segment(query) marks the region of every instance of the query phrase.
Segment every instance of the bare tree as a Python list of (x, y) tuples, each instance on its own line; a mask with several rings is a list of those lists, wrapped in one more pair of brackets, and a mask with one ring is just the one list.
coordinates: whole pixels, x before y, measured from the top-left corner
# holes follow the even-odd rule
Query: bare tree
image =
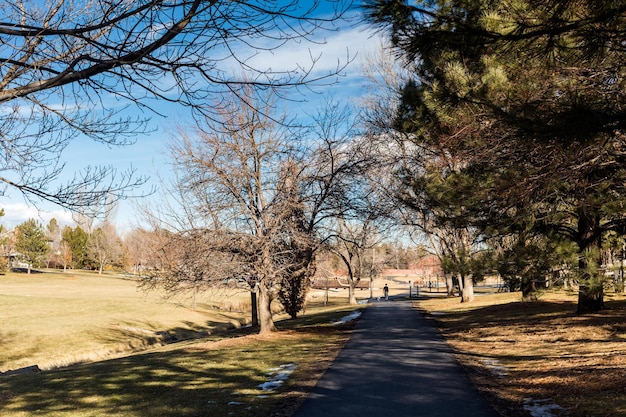
[[(240, 84), (255, 84), (270, 89), (327, 83), (341, 68), (319, 75), (312, 71), (319, 57), (312, 56), (310, 62), (294, 62), (291, 67), (271, 68), (255, 65), (255, 58), (262, 53), (271, 53), (292, 42), (310, 42), (319, 31), (332, 30), (348, 4), (342, 0), (322, 2), (318, 1), (256, 2), (181, 0), (166, 2), (158, 0), (91, 0), (76, 2), (56, 0), (43, 4), (19, 0), (0, 6), (0, 59), (0, 100), (3, 116), (0, 126), (3, 166), (0, 171), (1, 193), (16, 189), (33, 202), (46, 200), (76, 211), (86, 211), (106, 207), (94, 203), (110, 197), (120, 198), (145, 181), (132, 170), (121, 172), (112, 167), (87, 167), (64, 185), (57, 181), (64, 167), (60, 154), (72, 140), (84, 137), (113, 146), (123, 146), (133, 143), (135, 136), (147, 130), (147, 118), (131, 116), (127, 109), (132, 105), (157, 112), (156, 103), (174, 103), (188, 106), (204, 118), (219, 115), (212, 98)], [(246, 81), (233, 75), (235, 67), (244, 69), (251, 76)], [(322, 14), (321, 3), (333, 5), (331, 14)]]
[(174, 292), (190, 288), (207, 288), (232, 279), (245, 280), (258, 294), (260, 332), (275, 331), (271, 309), (271, 302), (279, 296), (291, 314), (295, 315), (303, 303), (302, 291), (309, 287), (308, 281), (314, 272), (316, 252), (322, 247), (326, 225), (344, 203), (347, 190), (355, 181), (354, 173), (362, 165), (355, 147), (347, 146), (349, 135), (338, 135), (338, 126), (347, 121), (334, 112), (339, 107), (328, 105), (314, 121), (315, 129), (294, 129), (292, 124), (272, 108), (267, 92), (257, 90), (258, 101), (249, 102), (240, 98), (253, 96), (252, 91), (224, 97), (222, 103), (231, 103), (219, 123), (209, 120), (202, 130), (198, 128), (190, 132), (180, 131), (173, 144), (171, 153), (178, 178), (172, 189), (173, 197), (168, 200), (180, 202), (178, 207), (167, 207), (158, 212), (153, 205), (147, 212), (159, 228), (173, 231), (162, 251), (162, 273), (143, 282), (147, 287), (158, 286)]
[(375, 241), (376, 231), (373, 227), (373, 220), (370, 215), (364, 221), (357, 224), (347, 221), (343, 218), (339, 218), (336, 229), (336, 233), (331, 240), (329, 247), (331, 252), (340, 258), (347, 270), (347, 279), (349, 298), (349, 304), (357, 304), (356, 293), (356, 289), (360, 282), (366, 275), (366, 268), (367, 260), (365, 259), (369, 253), (368, 249), (373, 248)]
[(72, 263), (72, 250), (70, 245), (65, 240), (61, 240), (59, 247), (59, 255), (61, 262), (63, 266), (63, 271), (66, 272), (69, 264), (70, 266)]
[(284, 118), (274, 117), (269, 98), (262, 92), (255, 102), (243, 97), (253, 97), (251, 90), (223, 97), (222, 104), (228, 103), (221, 114), (222, 120), (218, 123), (209, 120), (204, 130), (195, 129), (192, 133), (181, 131), (172, 143), (171, 152), (178, 179), (175, 189), (181, 196), (182, 210), (168, 210), (169, 214), (186, 213), (176, 220), (176, 231), (163, 251), (163, 272), (156, 283), (173, 291), (187, 287), (209, 286), (231, 278), (244, 278), (257, 290), (258, 296), (260, 332), (276, 331), (272, 318), (271, 305), (276, 296), (282, 282), (292, 265), (293, 241), (299, 238), (290, 224), (302, 201), (298, 194), (299, 174), (303, 165), (302, 153), (297, 147), (300, 142), (290, 131)]
[(61, 247), (62, 237), (61, 233), (61, 229), (56, 219), (52, 218), (46, 226), (46, 237), (50, 246), (50, 251), (48, 252), (48, 256), (46, 260), (46, 267), (50, 268), (51, 264), (56, 267), (63, 262), (62, 255)]
[(101, 225), (91, 232), (88, 243), (88, 249), (92, 257), (98, 264), (98, 271), (100, 275), (106, 267), (112, 263), (120, 260), (122, 253), (122, 244), (113, 224), (106, 219)]
[(141, 275), (149, 271), (153, 271), (160, 268), (159, 257), (157, 253), (162, 246), (164, 241), (168, 237), (158, 230), (148, 230), (144, 228), (136, 228), (124, 235), (123, 242), (125, 253), (126, 270), (131, 272), (135, 275)]
[[(385, 238), (389, 223), (389, 207), (385, 200), (380, 199), (377, 180), (374, 178), (380, 174), (375, 168), (377, 164), (369, 153), (371, 149), (367, 149), (363, 155), (364, 159), (360, 171), (353, 176), (353, 183), (345, 192), (344, 201), (336, 207), (336, 214), (332, 221), (326, 222), (324, 233), (328, 249), (341, 259), (347, 271), (347, 282), (350, 304), (356, 304), (356, 290), (361, 280), (368, 275), (372, 281), (374, 276), (378, 274), (378, 267), (382, 260), (379, 256), (378, 265), (372, 254), (376, 246)], [(354, 146), (360, 146), (368, 142), (358, 141)]]

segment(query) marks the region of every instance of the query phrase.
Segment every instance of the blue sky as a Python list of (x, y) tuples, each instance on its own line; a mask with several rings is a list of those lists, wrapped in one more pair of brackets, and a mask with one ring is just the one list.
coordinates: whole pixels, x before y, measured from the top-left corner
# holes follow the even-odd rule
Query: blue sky
[[(363, 28), (348, 24), (341, 31), (325, 33), (322, 44), (289, 44), (272, 53), (259, 54), (250, 61), (255, 67), (279, 69), (282, 65), (292, 67), (294, 62), (309, 63), (311, 56), (320, 58), (315, 67), (315, 71), (321, 73), (327, 72), (346, 60), (348, 55), (354, 60), (343, 73), (335, 86), (318, 89), (320, 94), (307, 94), (308, 103), (288, 103), (289, 111), (301, 113), (314, 108), (330, 90), (337, 100), (353, 100), (361, 94), (363, 82), (360, 78), (362, 57), (370, 54), (381, 45), (377, 38)], [(189, 121), (188, 110), (181, 107), (159, 107), (168, 117), (153, 116), (150, 125), (151, 132), (137, 137), (135, 145), (119, 148), (113, 148), (85, 139), (76, 140), (66, 149), (63, 158), (67, 165), (65, 175), (70, 178), (73, 173), (88, 165), (112, 165), (122, 172), (131, 168), (136, 169), (138, 175), (152, 177), (144, 189), (159, 186), (159, 177), (167, 177), (170, 172), (166, 150), (169, 132), (179, 125)], [(71, 214), (57, 207), (44, 204), (38, 206), (40, 210), (27, 204), (14, 190), (8, 197), (0, 198), (0, 205), (5, 211), (5, 216), (0, 219), (0, 224), (10, 228), (30, 218), (35, 218), (45, 224), (53, 217), (63, 224), (72, 224)], [(122, 233), (136, 223), (136, 216), (129, 201), (122, 201), (116, 213), (114, 222)]]

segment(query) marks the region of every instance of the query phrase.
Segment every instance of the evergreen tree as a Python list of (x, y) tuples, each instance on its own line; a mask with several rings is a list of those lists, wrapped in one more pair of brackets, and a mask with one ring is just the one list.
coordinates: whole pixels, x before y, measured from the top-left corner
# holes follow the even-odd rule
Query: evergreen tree
[(50, 249), (43, 227), (33, 219), (30, 219), (25, 222), (17, 226), (15, 230), (16, 244), (16, 249), (24, 258), (28, 266), (27, 270), (30, 275), (32, 266), (39, 266), (39, 262), (46, 256)]
[(70, 250), (72, 260), (71, 262), (72, 268), (83, 268), (87, 266), (89, 262), (88, 250), (89, 234), (79, 226), (74, 227), (73, 229), (67, 225), (63, 230), (62, 235), (62, 241), (66, 243)]
[(602, 236), (608, 232), (623, 230), (626, 220), (626, 79), (623, 63), (626, 40), (626, 3), (622, 1), (484, 1), (480, 0), (418, 1), (410, 6), (399, 0), (379, 0), (366, 3), (371, 22), (387, 29), (393, 44), (414, 69), (415, 80), (406, 86), (395, 128), (408, 133), (417, 144), (435, 149), (459, 162), (457, 171), (447, 174), (457, 179), (455, 187), (456, 217), (501, 235), (518, 233), (517, 224), (529, 225), (534, 233), (557, 236), (578, 246), (580, 276), (591, 299), (600, 299), (591, 309), (602, 305), (602, 275), (595, 273)]

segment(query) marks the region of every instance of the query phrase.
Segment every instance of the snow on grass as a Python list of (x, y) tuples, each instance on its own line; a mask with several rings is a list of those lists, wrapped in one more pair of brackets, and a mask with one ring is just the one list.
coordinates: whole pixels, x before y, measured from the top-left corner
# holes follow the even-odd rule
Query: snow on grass
[(524, 410), (529, 412), (532, 417), (553, 417), (552, 411), (563, 410), (561, 406), (553, 403), (551, 399), (546, 399), (536, 400), (529, 398), (524, 398)]
[(484, 359), (482, 362), (487, 366), (491, 373), (500, 378), (501, 378), (507, 375), (507, 370), (505, 366), (501, 364), (498, 360), (494, 359)]
[(280, 387), (289, 377), (298, 366), (295, 364), (291, 363), (282, 365), (277, 368), (271, 369), (268, 374), (271, 378), (267, 381), (263, 383), (258, 385), (258, 389), (259, 388), (264, 391), (272, 391)]
[(362, 312), (357, 310), (346, 316), (342, 318), (337, 321), (332, 322), (333, 325), (340, 325), (357, 319), (361, 316)]

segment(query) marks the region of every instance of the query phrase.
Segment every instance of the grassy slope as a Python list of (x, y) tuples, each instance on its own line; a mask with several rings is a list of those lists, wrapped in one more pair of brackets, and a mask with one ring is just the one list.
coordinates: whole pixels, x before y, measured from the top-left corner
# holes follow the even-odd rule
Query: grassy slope
[[(349, 335), (349, 330), (327, 324), (302, 326), (266, 336), (250, 335), (229, 339), (191, 343), (166, 347), (150, 352), (86, 365), (74, 366), (31, 375), (22, 375), (0, 378), (0, 416), (24, 417), (35, 414), (40, 416), (71, 417), (83, 416), (166, 417), (233, 415), (239, 417), (290, 415), (306, 391), (327, 366)], [(268, 380), (273, 369), (286, 364), (296, 364), (297, 368), (281, 390), (270, 392), (263, 392), (258, 386)]]
[(37, 364), (42, 370), (82, 361), (106, 358), (116, 352), (122, 352), (171, 339), (201, 336), (230, 324), (235, 325), (247, 319), (247, 314), (218, 309), (210, 294), (203, 294), (194, 312), (189, 296), (176, 299), (165, 300), (158, 294), (146, 294), (138, 290), (135, 282), (114, 277), (84, 273), (8, 274), (0, 277), (0, 372)]

